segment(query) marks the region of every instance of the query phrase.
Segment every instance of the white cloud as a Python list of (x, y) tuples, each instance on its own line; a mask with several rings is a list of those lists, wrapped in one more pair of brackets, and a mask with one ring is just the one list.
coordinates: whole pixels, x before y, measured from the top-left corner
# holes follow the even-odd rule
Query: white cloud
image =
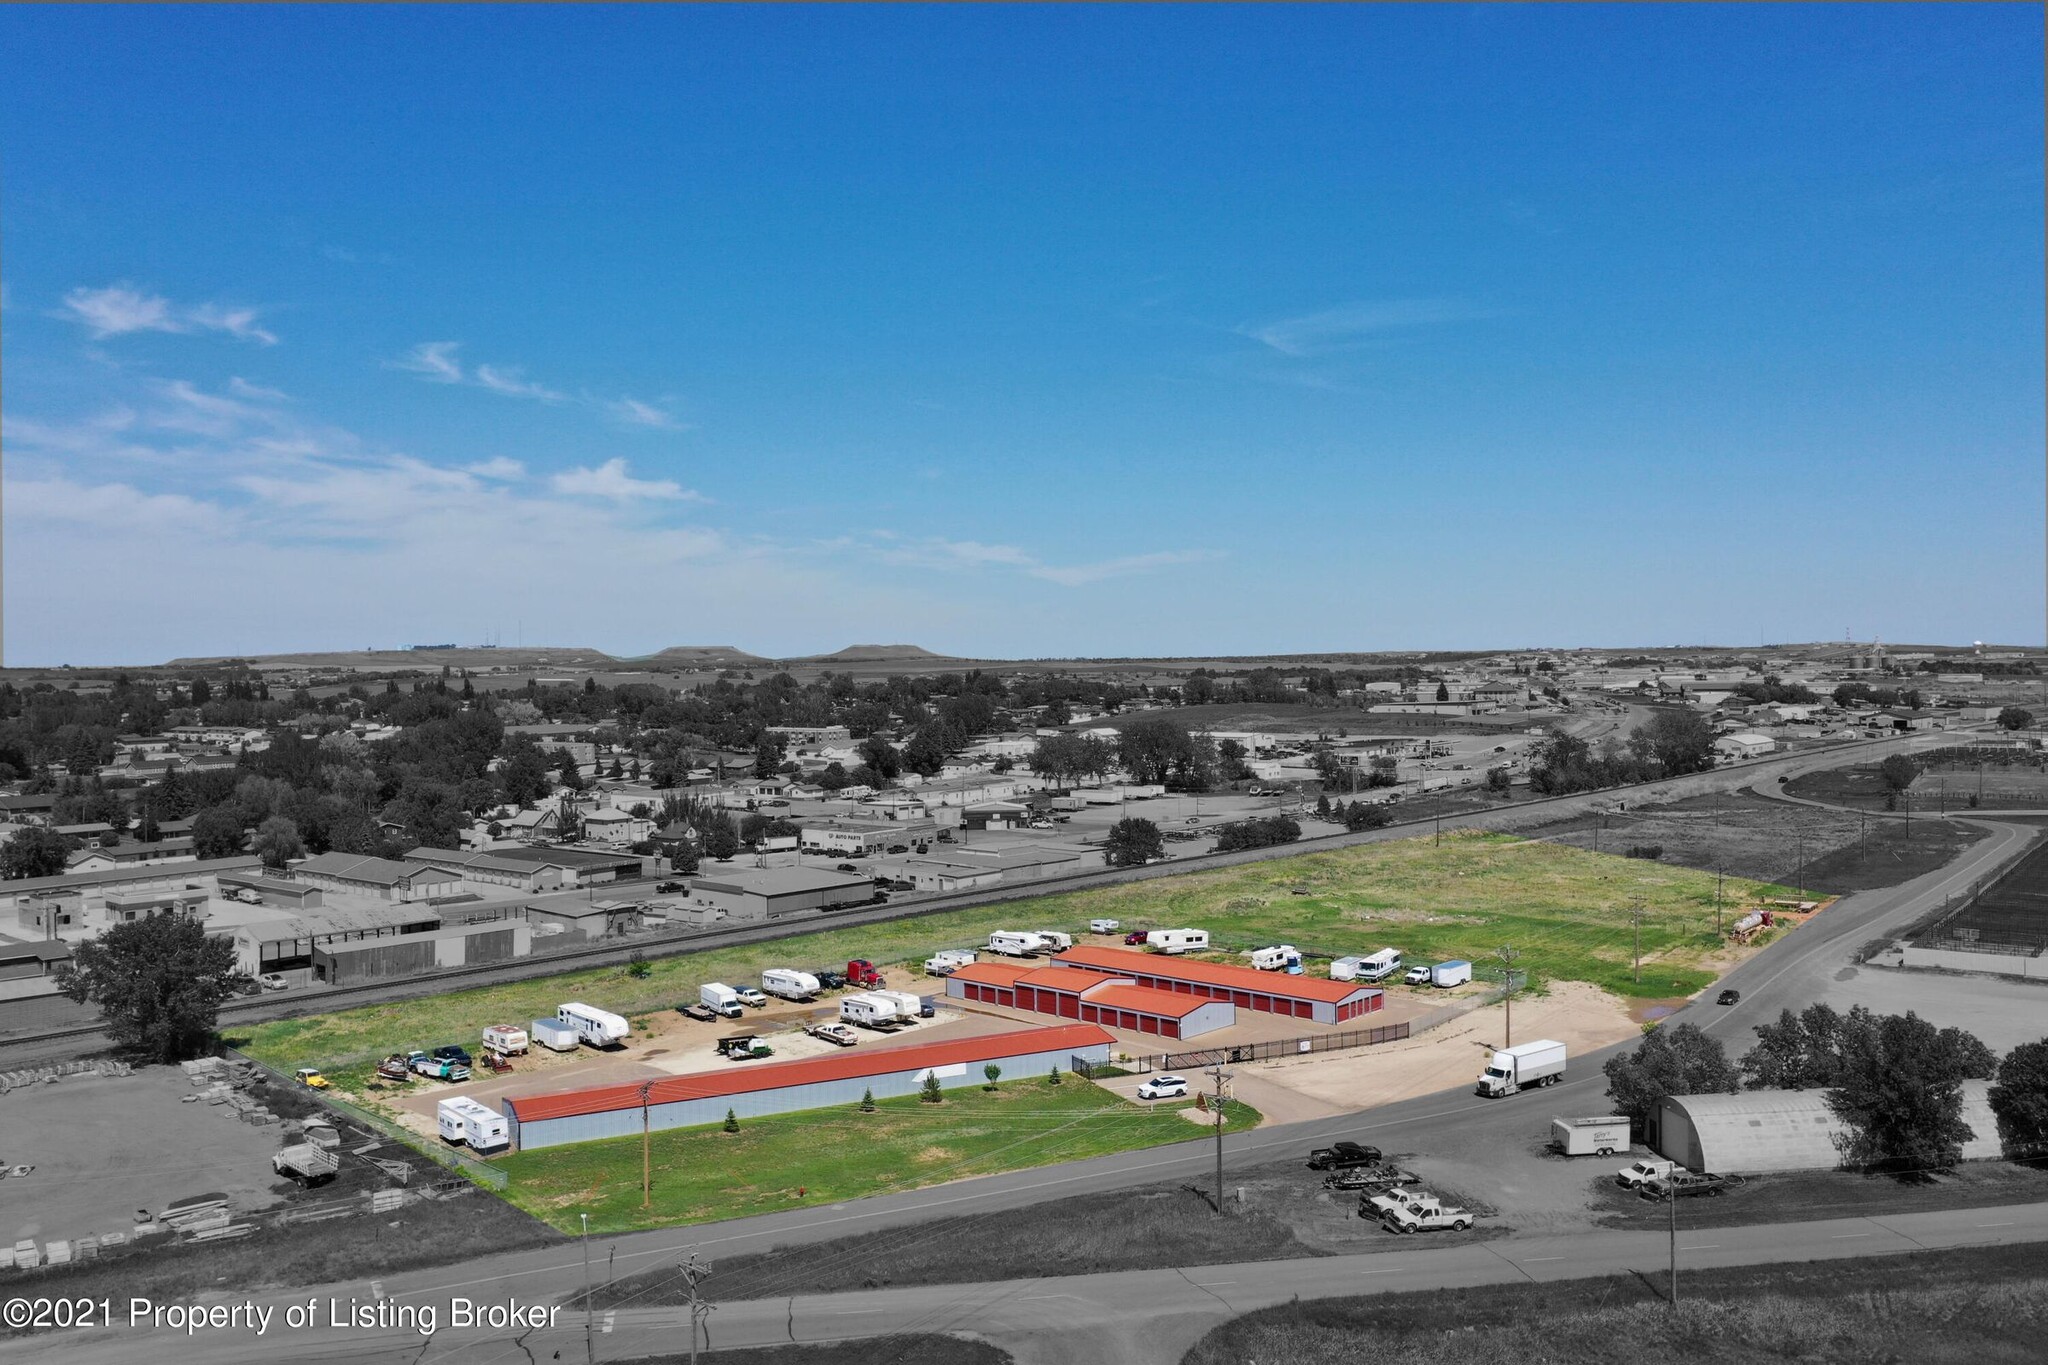
[(1052, 565), (1014, 545), (934, 538), (905, 543), (889, 532), (874, 532), (870, 538), (884, 543), (870, 546), (870, 552), (885, 563), (944, 571), (998, 567), (1021, 569), (1027, 576), (1068, 587), (1082, 587), (1106, 579), (1221, 558), (1211, 551), (1164, 551), (1127, 556), (1080, 565)]
[(671, 412), (659, 406), (629, 397), (623, 397), (604, 405), (609, 413), (620, 421), (630, 425), (665, 430), (680, 430), (681, 425)]
[(505, 396), (532, 398), (548, 402), (562, 401), (564, 395), (535, 382), (524, 380), (520, 369), (515, 367), (497, 367), (481, 363), (474, 371), (475, 384)]
[(463, 467), (466, 472), (482, 478), (503, 481), (514, 481), (525, 477), (526, 469), (522, 462), (503, 456), (496, 456), (484, 461), (473, 463)]
[(279, 339), (257, 323), (256, 309), (207, 303), (181, 309), (160, 295), (145, 293), (131, 285), (119, 284), (97, 289), (82, 286), (67, 293), (58, 316), (87, 327), (96, 340), (148, 330), (176, 334), (197, 331), (223, 331), (239, 339), (255, 341), (269, 346)]
[(1088, 564), (1068, 566), (1037, 565), (1028, 572), (1034, 577), (1069, 587), (1085, 586), (1106, 579), (1150, 572), (1165, 568), (1213, 560), (1221, 557), (1217, 553), (1205, 551), (1166, 551), (1127, 556)]
[(595, 467), (582, 467), (555, 474), (550, 481), (551, 490), (564, 495), (607, 499), (617, 502), (645, 499), (662, 500), (701, 500), (701, 496), (670, 480), (641, 480), (630, 477), (624, 458), (615, 458)]
[(463, 383), (464, 371), (453, 357), (460, 344), (451, 340), (419, 343), (405, 357), (388, 363), (391, 368), (406, 370), (443, 383)]
[(1404, 328), (1484, 319), (1494, 314), (1453, 299), (1411, 299), (1353, 304), (1240, 329), (1243, 334), (1289, 357), (1308, 357), (1357, 344), (1371, 335)]

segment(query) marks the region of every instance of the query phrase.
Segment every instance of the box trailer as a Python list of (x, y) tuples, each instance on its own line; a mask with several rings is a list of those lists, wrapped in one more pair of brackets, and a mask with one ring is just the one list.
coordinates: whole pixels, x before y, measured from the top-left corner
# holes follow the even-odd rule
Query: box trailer
[(1552, 1141), (1554, 1147), (1566, 1156), (1593, 1155), (1604, 1156), (1627, 1150), (1630, 1145), (1630, 1123), (1626, 1116), (1570, 1118), (1553, 1118)]
[(528, 1052), (530, 1038), (527, 1031), (511, 1025), (491, 1025), (482, 1030), (482, 1041), (485, 1048), (506, 1055), (518, 1055)]
[(1355, 971), (1354, 979), (1366, 982), (1381, 982), (1401, 971), (1403, 960), (1401, 950), (1394, 948), (1387, 948), (1366, 956)]
[(728, 985), (714, 982), (700, 986), (699, 1002), (722, 1017), (737, 1018), (745, 1013), (737, 991)]
[(492, 1110), (475, 1099), (464, 1096), (441, 1100), (437, 1106), (437, 1122), (441, 1138), (451, 1144), (464, 1144), (479, 1152), (491, 1151), (509, 1145), (509, 1120), (504, 1114)]
[(1146, 947), (1168, 955), (1175, 955), (1191, 951), (1207, 950), (1210, 945), (1210, 937), (1207, 931), (1195, 929), (1150, 930), (1146, 940)]
[(812, 974), (792, 969), (776, 968), (763, 971), (759, 987), (766, 994), (793, 1001), (806, 1002), (816, 998), (821, 989), (819, 979)]
[(1338, 981), (1347, 981), (1356, 979), (1359, 970), (1366, 960), (1362, 955), (1349, 955), (1332, 960), (1329, 971), (1330, 979)]
[(856, 993), (842, 998), (840, 1002), (840, 1017), (845, 1022), (868, 1028), (893, 1026), (898, 1020), (900, 1011), (896, 1002), (877, 993)]
[(581, 1042), (575, 1029), (557, 1019), (535, 1019), (531, 1025), (531, 1036), (533, 1041), (539, 1045), (558, 1052), (576, 1051)]
[(585, 1004), (571, 1002), (558, 1007), (557, 1020), (574, 1031), (582, 1043), (600, 1049), (620, 1045), (630, 1034), (630, 1025), (622, 1016)]
[(1432, 966), (1430, 976), (1431, 984), (1437, 988), (1451, 988), (1471, 981), (1473, 972), (1472, 963), (1464, 960), (1452, 960)]
[(1477, 1093), (1491, 1097), (1511, 1095), (1533, 1087), (1554, 1084), (1564, 1077), (1567, 1057), (1566, 1045), (1553, 1040), (1540, 1040), (1493, 1052), (1488, 1067), (1478, 1078)]

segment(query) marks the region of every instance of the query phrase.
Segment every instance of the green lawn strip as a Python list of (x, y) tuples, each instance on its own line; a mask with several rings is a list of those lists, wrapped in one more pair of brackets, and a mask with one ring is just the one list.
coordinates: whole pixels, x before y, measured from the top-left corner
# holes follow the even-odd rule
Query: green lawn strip
[[(642, 1149), (639, 1137), (593, 1141), (509, 1155), (497, 1162), (512, 1178), (505, 1198), (563, 1231), (581, 1230), (579, 1214), (589, 1213), (591, 1230), (605, 1232), (713, 1221), (913, 1189), (960, 1178), (1050, 1164), (1200, 1138), (1211, 1130), (1173, 1114), (1186, 1105), (1139, 1105), (1072, 1077), (1057, 1086), (1042, 1078), (1004, 1082), (993, 1092), (978, 1088), (948, 1092), (945, 1103), (931, 1106), (913, 1097), (878, 1101), (876, 1113), (860, 1113), (855, 1106), (742, 1120), (739, 1134), (725, 1133), (719, 1124), (653, 1134), (653, 1208), (642, 1210)], [(1231, 1101), (1225, 1112), (1228, 1132), (1254, 1126), (1260, 1115), (1248, 1105)]]
[[(279, 1066), (360, 1064), (394, 1051), (455, 1041), (474, 1045), (485, 1025), (551, 1016), (562, 1002), (579, 999), (631, 1017), (691, 1000), (706, 981), (748, 982), (772, 966), (819, 967), (862, 956), (885, 964), (919, 962), (941, 947), (980, 947), (994, 928), (1057, 928), (1082, 938), (1088, 919), (1113, 916), (1129, 927), (1193, 926), (1209, 929), (1227, 961), (1236, 950), (1284, 941), (1326, 958), (1398, 945), (1414, 962), (1465, 958), (1483, 966), (1499, 944), (1514, 944), (1532, 980), (1582, 980), (1623, 995), (1657, 998), (1693, 993), (1713, 978), (1696, 964), (1715, 949), (1715, 877), (1710, 873), (1495, 834), (1459, 833), (1437, 846), (1427, 837), (1312, 853), (1225, 869), (1075, 892), (655, 959), (641, 980), (620, 967), (587, 969), (545, 978), (249, 1026), (244, 1050)], [(1730, 877), (1722, 892), (1728, 918), (1756, 896), (1781, 894), (1782, 888)], [(1643, 981), (1633, 981), (1628, 904), (1634, 894), (1644, 898)]]

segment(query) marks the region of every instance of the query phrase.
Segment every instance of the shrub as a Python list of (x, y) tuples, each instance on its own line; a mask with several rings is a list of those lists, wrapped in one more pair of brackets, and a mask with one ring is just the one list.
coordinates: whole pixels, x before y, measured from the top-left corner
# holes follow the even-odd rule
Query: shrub
[(723, 1131), (727, 1133), (738, 1133), (740, 1129), (735, 1110), (729, 1107), (723, 1126)]
[(921, 1102), (934, 1104), (943, 1102), (943, 1091), (935, 1071), (928, 1071), (924, 1077), (919, 1096)]
[(870, 1086), (864, 1090), (864, 1094), (859, 1104), (859, 1112), (870, 1113), (876, 1112), (876, 1103)]
[(1662, 856), (1662, 845), (1634, 845), (1627, 847), (1626, 856), (1630, 858), (1649, 860), (1658, 860)]

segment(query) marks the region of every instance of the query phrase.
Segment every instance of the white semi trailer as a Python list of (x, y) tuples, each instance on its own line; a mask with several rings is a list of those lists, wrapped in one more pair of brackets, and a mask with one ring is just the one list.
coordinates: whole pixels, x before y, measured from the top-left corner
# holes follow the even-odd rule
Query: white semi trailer
[(1566, 1045), (1553, 1040), (1541, 1040), (1493, 1052), (1488, 1067), (1478, 1076), (1477, 1093), (1491, 1098), (1512, 1095), (1522, 1090), (1555, 1083), (1564, 1077), (1567, 1057)]

